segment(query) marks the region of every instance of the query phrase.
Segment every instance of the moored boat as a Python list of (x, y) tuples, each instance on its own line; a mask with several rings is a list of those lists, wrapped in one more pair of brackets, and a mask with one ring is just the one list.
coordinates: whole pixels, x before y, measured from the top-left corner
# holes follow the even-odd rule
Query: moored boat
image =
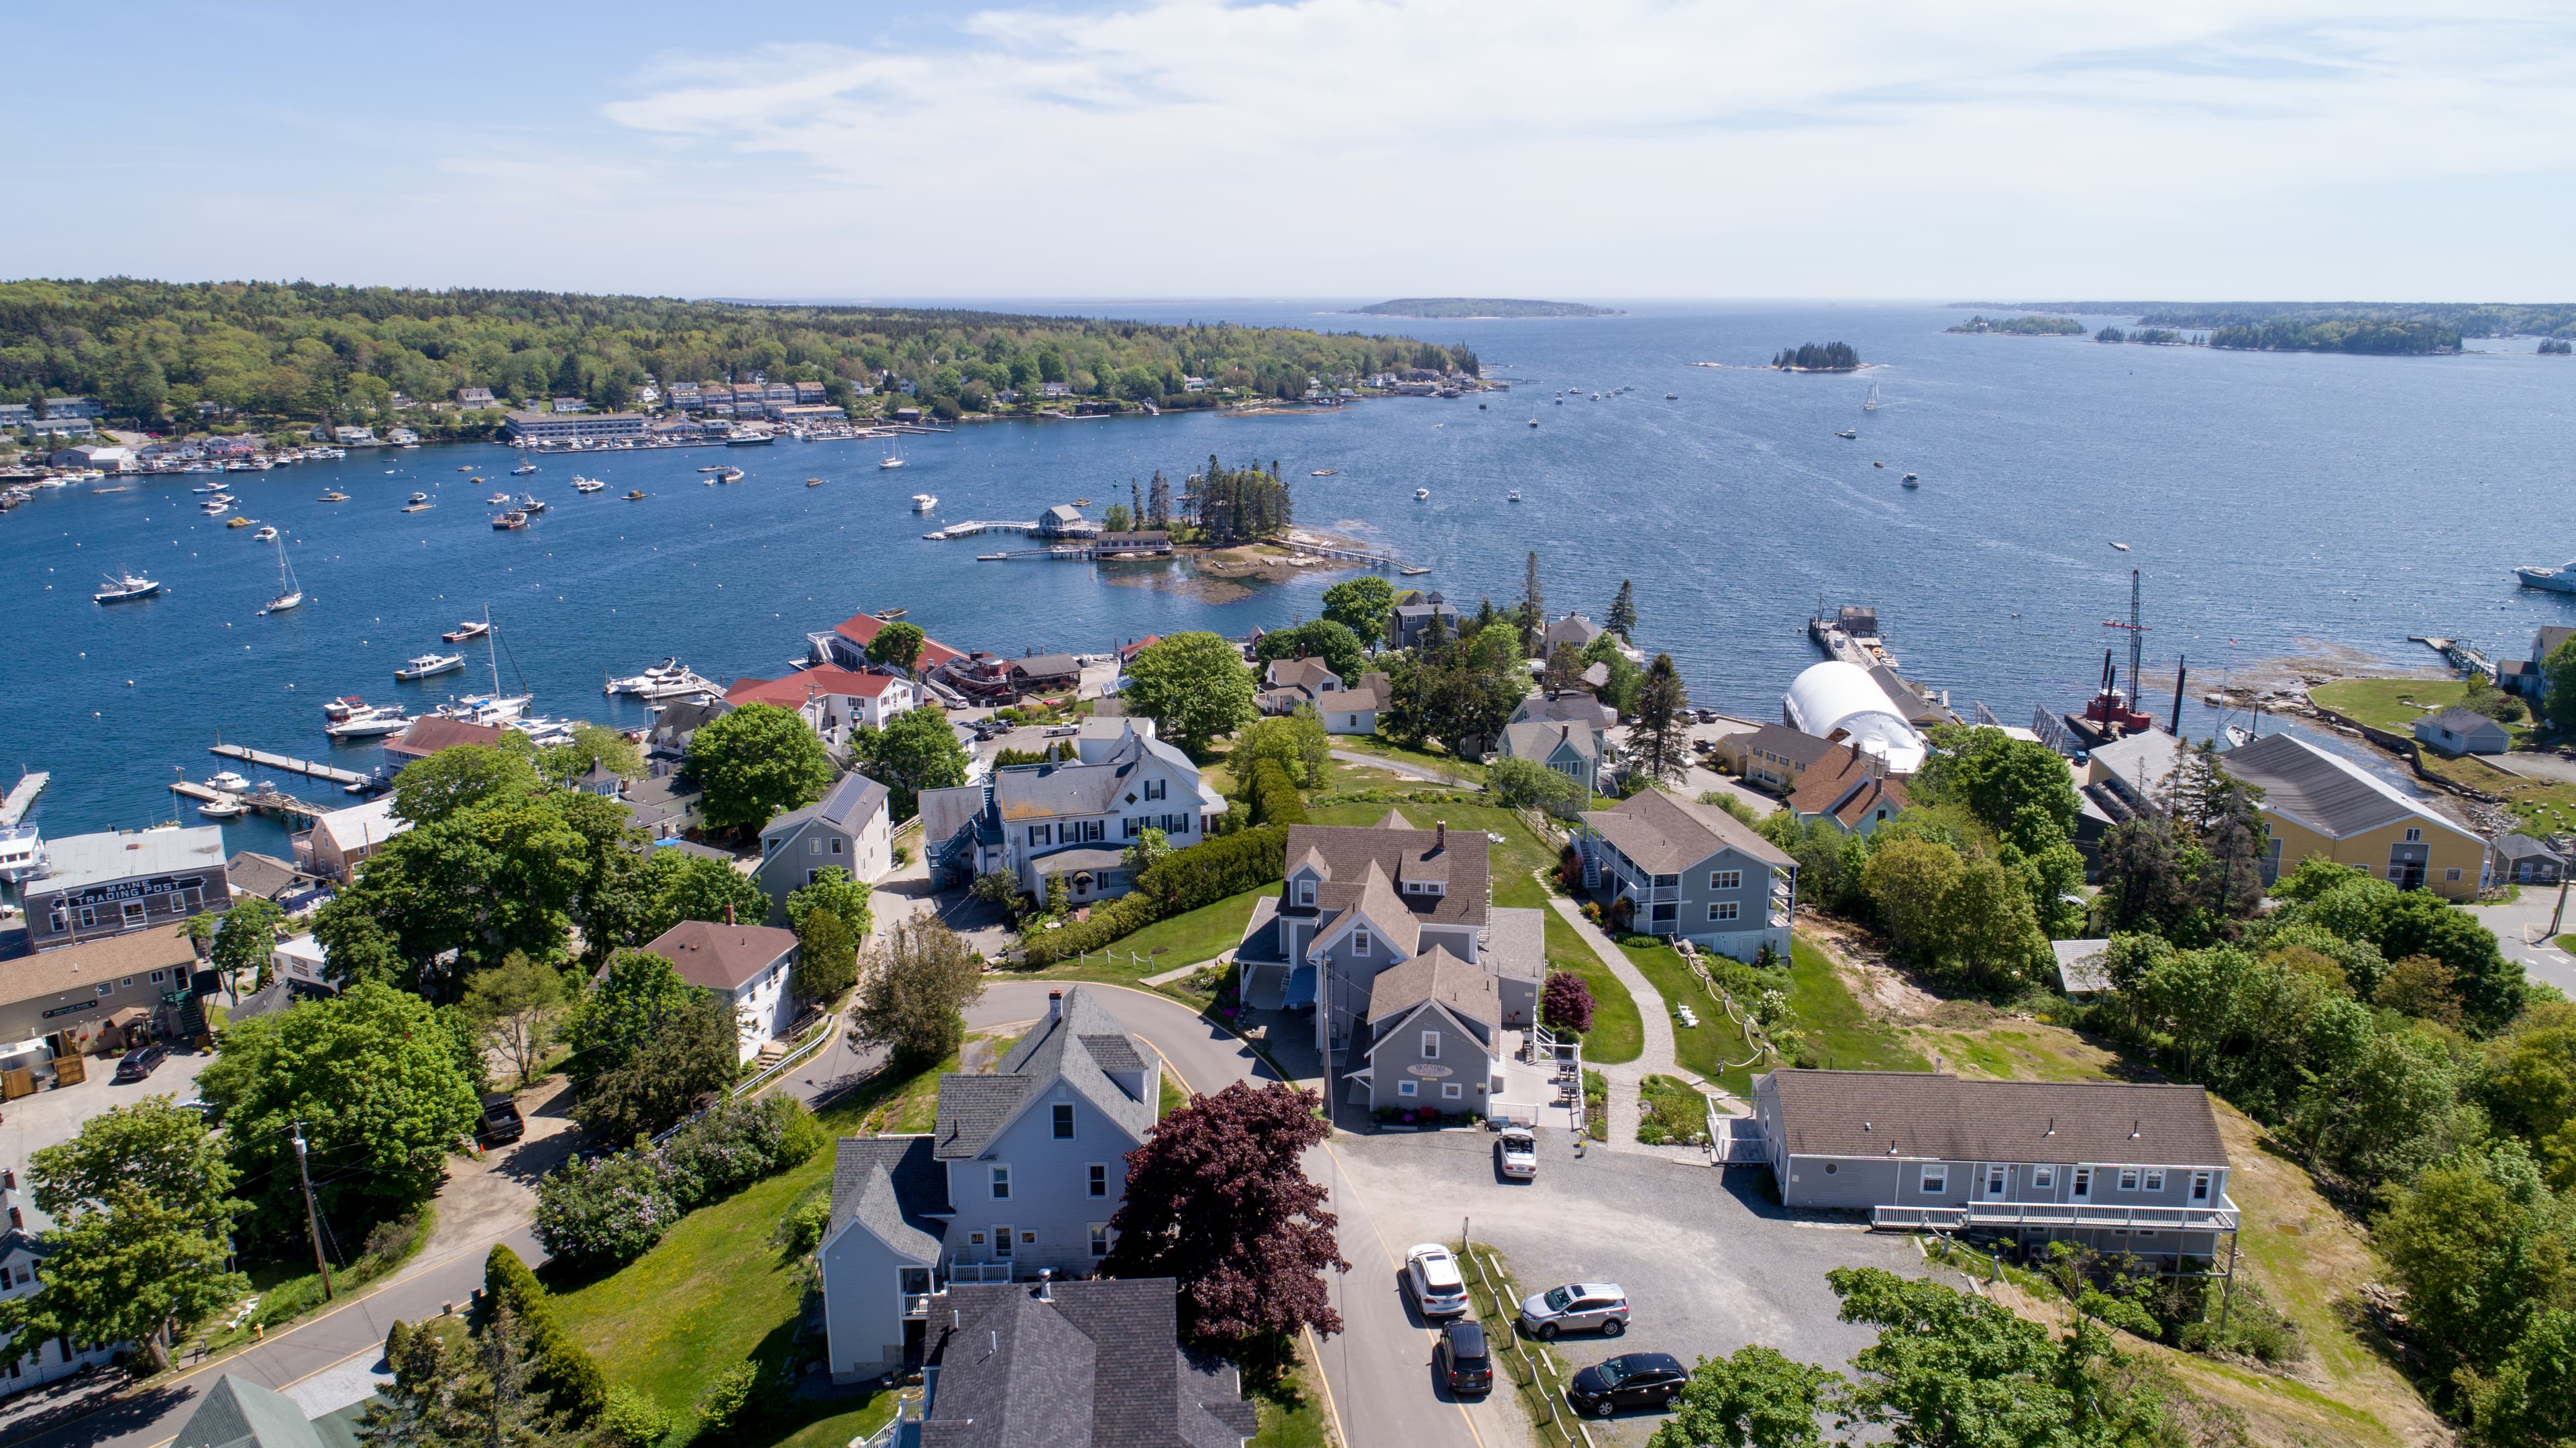
[(415, 682), (446, 673), (460, 670), (465, 666), (462, 654), (425, 654), (413, 657), (395, 671), (394, 677), (400, 682)]
[(459, 624), (457, 628), (440, 635), (443, 641), (451, 643), (462, 643), (478, 638), (490, 631), (490, 625), (486, 622), (478, 620), (469, 620)]
[(2528, 587), (2565, 593), (2576, 593), (2576, 559), (2556, 568), (2535, 566), (2515, 568), (2515, 572), (2521, 584)]
[(126, 573), (106, 576), (106, 586), (94, 593), (94, 601), (102, 604), (148, 598), (158, 594), (163, 586), (158, 581), (142, 575)]

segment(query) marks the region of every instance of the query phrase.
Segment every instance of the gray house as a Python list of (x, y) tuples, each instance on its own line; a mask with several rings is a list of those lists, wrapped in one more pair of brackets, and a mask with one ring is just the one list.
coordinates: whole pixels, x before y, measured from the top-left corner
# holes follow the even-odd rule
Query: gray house
[(209, 826), (66, 836), (46, 843), (46, 872), (20, 885), (26, 932), (31, 948), (42, 951), (158, 925), (173, 925), (200, 912), (228, 910), (232, 901), (222, 828)]
[(1583, 860), (1583, 886), (1604, 893), (1610, 909), (1626, 912), (1636, 932), (1681, 939), (1750, 962), (1767, 943), (1784, 959), (1790, 952), (1790, 922), (1795, 900), (1796, 861), (1748, 826), (1714, 805), (1700, 804), (1654, 788), (1629, 797), (1613, 810), (1584, 812), (1573, 838)]
[(2508, 752), (2511, 744), (2511, 735), (2497, 720), (2463, 707), (2454, 706), (2417, 719), (2412, 726), (2413, 735), (2419, 741), (2451, 754), (2491, 754)]
[(947, 1174), (927, 1136), (845, 1137), (837, 1143), (830, 1222), (816, 1254), (824, 1291), (828, 1364), (835, 1383), (874, 1378), (922, 1359), (931, 1296), (941, 1262), (951, 1209), (947, 1196)]
[(919, 1421), (898, 1424), (900, 1448), (1240, 1448), (1257, 1430), (1255, 1407), (1243, 1399), (1237, 1370), (1221, 1360), (1177, 1343), (1177, 1283), (1166, 1278), (955, 1287), (944, 1295), (926, 1384), (927, 1400)]
[(2566, 871), (2566, 858), (2546, 843), (2518, 832), (2503, 835), (2493, 842), (2491, 871), (2494, 883), (2553, 885), (2561, 883)]
[(1434, 618), (1438, 618), (1443, 632), (1454, 639), (1460, 611), (1448, 604), (1439, 592), (1426, 595), (1410, 594), (1403, 596), (1391, 611), (1386, 630), (1386, 644), (1393, 648), (1411, 648), (1419, 644)]
[(1501, 757), (1530, 761), (1580, 782), (1587, 794), (1598, 792), (1602, 749), (1600, 735), (1586, 724), (1571, 722), (1548, 723), (1535, 720), (1507, 725), (1501, 737)]
[(1754, 1115), (1785, 1206), (1866, 1211), (1873, 1227), (1896, 1230), (1977, 1228), (2003, 1233), (2030, 1249), (2055, 1240), (2075, 1240), (2105, 1253), (2214, 1259), (2221, 1234), (2236, 1231), (2239, 1213), (2227, 1193), (2228, 1156), (2203, 1087), (2113, 1082), (2030, 1082), (1967, 1080), (1944, 1073), (1780, 1069), (1754, 1079)]
[(1488, 1104), (1504, 1087), (1501, 1009), (1497, 979), (1480, 966), (1470, 965), (1436, 945), (1415, 958), (1380, 973), (1369, 986), (1367, 1002), (1367, 1043), (1350, 1075), (1349, 1100), (1378, 1109), (1435, 1109), (1448, 1113), (1484, 1114)]
[(838, 867), (855, 880), (872, 882), (891, 868), (891, 833), (886, 786), (854, 772), (843, 777), (817, 804), (776, 816), (763, 830), (762, 855), (754, 875), (772, 901), (770, 921), (784, 922), (787, 895), (814, 881), (825, 868)]

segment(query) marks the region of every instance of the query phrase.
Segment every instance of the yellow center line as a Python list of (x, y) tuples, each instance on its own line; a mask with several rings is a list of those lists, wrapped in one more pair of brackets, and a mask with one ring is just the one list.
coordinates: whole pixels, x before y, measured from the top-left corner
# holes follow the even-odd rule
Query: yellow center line
[[(1371, 1234), (1388, 1265), (1403, 1270), (1386, 1243), (1372, 1213), (1368, 1218)], [(1453, 1399), (1453, 1404), (1479, 1447), (1483, 1448), (1483, 1440), (1464, 1402)], [(1337, 1181), (1347, 1183), (1347, 1173), (1341, 1159), (1328, 1140), (1324, 1148), (1334, 1163)], [(1439, 1329), (1426, 1329), (1428, 1335), (1436, 1341)]]

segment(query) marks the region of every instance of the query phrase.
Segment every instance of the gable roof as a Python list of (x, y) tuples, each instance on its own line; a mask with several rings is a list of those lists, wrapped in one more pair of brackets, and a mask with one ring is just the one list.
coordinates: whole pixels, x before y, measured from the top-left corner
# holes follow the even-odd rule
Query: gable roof
[(390, 737), (384, 746), (387, 753), (403, 757), (425, 757), (442, 749), (462, 744), (497, 745), (506, 731), (500, 727), (482, 725), (435, 715), (425, 715), (415, 719), (399, 734)]
[(2518, 832), (2510, 832), (2493, 840), (2493, 848), (2500, 860), (2511, 861), (2527, 858), (2563, 859), (2559, 852), (2540, 840)]
[(2489, 730), (2502, 734), (2507, 732), (2502, 724), (2488, 716), (2462, 706), (2454, 705), (2431, 715), (2418, 718), (2415, 728), (2420, 731), (2427, 725), (2435, 726), (2456, 735), (2469, 736)]
[(1160, 1102), (1131, 1096), (1107, 1072), (1141, 1070), (1146, 1060), (1120, 1021), (1078, 985), (1064, 990), (1061, 1012), (1040, 1021), (988, 1075), (952, 1073), (941, 1076), (934, 1141), (940, 1159), (974, 1158), (1035, 1099), (1061, 1080), (1137, 1141), (1142, 1141), (1156, 1118)]
[(1462, 1018), (1492, 1026), (1500, 1023), (1499, 993), (1495, 977), (1479, 966), (1469, 964), (1437, 946), (1378, 974), (1370, 985), (1366, 1018), (1373, 1028), (1385, 1024), (1426, 1003), (1442, 1005)]
[(949, 1289), (954, 1325), (939, 1329), (930, 1405), (918, 1431), (921, 1448), (1236, 1448), (1256, 1431), (1255, 1415), (1231, 1366), (1180, 1347), (1176, 1337), (1176, 1283), (1169, 1278), (1072, 1281), (1047, 1284), (955, 1284)]
[(2205, 1091), (2201, 1086), (2108, 1082), (2039, 1082), (1968, 1080), (1946, 1073), (1782, 1069), (1766, 1077), (1776, 1093), (1784, 1149), (1797, 1155), (1993, 1162), (2079, 1162), (2142, 1166), (2225, 1167), (2229, 1160)]
[(865, 827), (877, 811), (886, 807), (890, 795), (886, 786), (862, 774), (853, 772), (844, 776), (815, 804), (777, 816), (764, 827), (764, 833), (818, 818), (853, 833)]
[(2222, 763), (2230, 775), (2263, 788), (2262, 810), (2278, 813), (2330, 838), (2342, 839), (2411, 818), (2473, 840), (2478, 838), (2435, 812), (2428, 803), (2412, 801), (2359, 766), (2285, 732), (2252, 740), (2222, 755)]
[(1592, 695), (1578, 693), (1563, 693), (1555, 695), (1533, 695), (1525, 697), (1515, 708), (1509, 722), (1515, 724), (1534, 721), (1583, 723), (1596, 730), (1604, 729), (1616, 723), (1616, 710)]
[(2544, 663), (2550, 654), (2572, 637), (2576, 637), (2576, 627), (2566, 626), (2544, 626), (2537, 629), (2534, 636), (2532, 663)]
[(747, 677), (737, 678), (724, 694), (724, 702), (735, 707), (759, 701), (796, 709), (815, 697), (876, 698), (903, 680), (887, 674), (852, 672), (828, 665), (816, 665), (774, 680)]
[(1503, 735), (1504, 753), (1509, 757), (1543, 764), (1561, 749), (1566, 749), (1585, 759), (1598, 759), (1597, 735), (1593, 729), (1570, 722), (1554, 722), (1533, 720), (1507, 725)]
[(353, 1448), (358, 1441), (344, 1416), (334, 1415), (317, 1422), (307, 1422), (301, 1406), (284, 1394), (227, 1372), (201, 1398), (169, 1448)]
[[(834, 628), (835, 633), (849, 640), (863, 650), (872, 642), (888, 621), (863, 612), (845, 620)], [(964, 656), (963, 652), (925, 637), (915, 666), (925, 670)]]
[(947, 1225), (940, 1219), (953, 1210), (948, 1200), (946, 1171), (937, 1161), (931, 1137), (917, 1135), (884, 1137), (843, 1137), (837, 1142), (830, 1219), (836, 1225), (856, 1219), (889, 1246), (921, 1261), (937, 1261)]
[(692, 985), (729, 994), (752, 979), (798, 945), (793, 931), (761, 925), (684, 920), (650, 942), (645, 949), (670, 961), (682, 979)]
[(1011, 672), (1034, 678), (1050, 678), (1079, 675), (1082, 663), (1072, 654), (1054, 653), (1045, 655), (1032, 655), (1009, 661)]
[(333, 847), (344, 853), (381, 844), (413, 827), (411, 822), (394, 815), (395, 795), (387, 794), (366, 803), (332, 811), (321, 816), (314, 822), (313, 828), (328, 837)]
[(320, 879), (297, 870), (291, 863), (273, 856), (249, 851), (234, 853), (226, 863), (227, 882), (238, 893), (275, 900), (285, 895), (322, 885)]
[(1806, 771), (1788, 802), (1793, 811), (1803, 817), (1830, 815), (1846, 827), (1855, 827), (1877, 807), (1886, 806), (1892, 814), (1904, 810), (1909, 802), (1901, 781), (1880, 776), (1878, 759), (1861, 752), (1855, 744), (1845, 744), (1831, 757), (1817, 762)]
[(1729, 847), (1769, 866), (1787, 866), (1795, 861), (1752, 829), (1715, 806), (1689, 801), (1660, 789), (1649, 789), (1630, 797), (1611, 811), (1585, 811), (1580, 818), (1600, 836), (1641, 868), (1656, 874), (1678, 873)]
[(2104, 962), (2109, 940), (2101, 938), (2067, 940), (2051, 940), (2050, 945), (2056, 961), (2062, 988), (2070, 995), (2099, 992), (2110, 989), (2112, 984)]
[(1766, 753), (1788, 760), (1803, 771), (1842, 746), (1838, 743), (1778, 723), (1764, 723), (1748, 733), (1728, 736), (1724, 745), (1737, 751)]
[(1579, 649), (1587, 647), (1604, 633), (1604, 629), (1580, 613), (1569, 613), (1546, 625), (1543, 635), (1551, 647), (1560, 642), (1569, 643)]
[(1315, 693), (1327, 679), (1338, 684), (1340, 677), (1319, 657), (1301, 657), (1293, 659), (1276, 659), (1269, 664), (1265, 672), (1265, 686), (1274, 689), (1293, 688)]
[(142, 977), (137, 988), (148, 983), (149, 972), (161, 969), (194, 970), (198, 955), (183, 926), (158, 925), (32, 954), (8, 961), (0, 976), (0, 1005), (13, 1005), (70, 993), (62, 1003), (97, 1000), (95, 987), (128, 976)]
[(730, 711), (732, 706), (720, 700), (705, 700), (693, 697), (666, 703), (651, 727), (649, 736), (658, 741), (675, 739)]
[(1075, 761), (996, 769), (991, 776), (993, 805), (1002, 821), (1113, 813), (1118, 809), (1135, 770), (1150, 757), (1171, 765), (1195, 786), (1200, 774), (1184, 753), (1132, 729), (1099, 762)]
[[(1470, 829), (1447, 832), (1444, 845), (1442, 831), (1388, 827), (1403, 818), (1390, 810), (1390, 818), (1370, 827), (1290, 825), (1285, 858), (1303, 865), (1311, 854), (1325, 878), (1317, 891), (1316, 909), (1327, 918), (1362, 902), (1373, 873), (1381, 895), (1372, 898), (1385, 915), (1371, 914), (1382, 930), (1395, 931), (1420, 924), (1482, 925), (1487, 918), (1490, 844), (1482, 832)], [(1407, 879), (1441, 878), (1445, 889), (1438, 895), (1402, 892), (1401, 883)]]

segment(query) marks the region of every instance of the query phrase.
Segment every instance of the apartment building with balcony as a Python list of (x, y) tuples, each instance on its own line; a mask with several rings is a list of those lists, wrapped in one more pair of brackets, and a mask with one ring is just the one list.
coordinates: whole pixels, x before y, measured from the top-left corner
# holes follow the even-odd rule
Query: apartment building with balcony
[(1572, 837), (1582, 859), (1584, 888), (1603, 897), (1605, 913), (1629, 930), (1693, 943), (1740, 960), (1754, 961), (1766, 943), (1784, 960), (1789, 953), (1791, 919), (1796, 896), (1796, 861), (1723, 809), (1649, 788), (1611, 810), (1583, 812)]

